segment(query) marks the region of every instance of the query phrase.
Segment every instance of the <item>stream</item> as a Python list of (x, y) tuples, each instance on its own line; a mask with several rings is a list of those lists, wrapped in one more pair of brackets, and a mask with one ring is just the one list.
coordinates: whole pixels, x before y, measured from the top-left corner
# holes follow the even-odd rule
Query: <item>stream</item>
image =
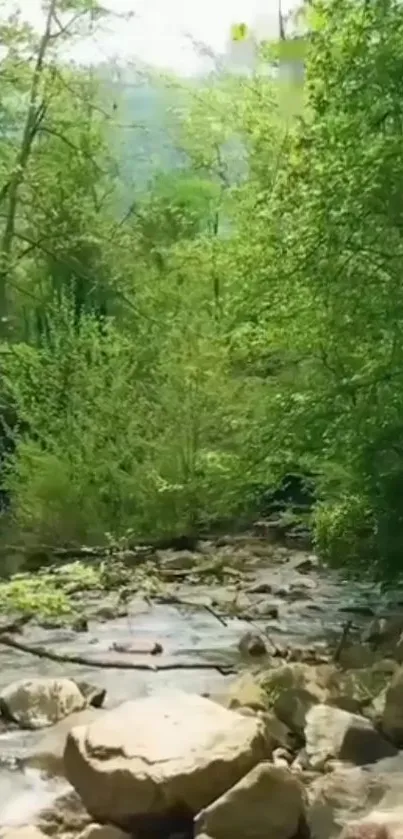
[[(324, 642), (332, 635), (339, 638), (345, 620), (352, 619), (357, 628), (365, 625), (380, 608), (380, 593), (374, 586), (352, 583), (329, 571), (319, 570), (313, 556), (290, 550), (280, 562), (253, 561), (245, 576), (240, 594), (243, 607), (249, 604), (262, 615), (254, 618), (253, 624), (241, 617), (225, 617), (225, 625), (204, 607), (212, 603), (223, 610), (234, 598), (233, 586), (179, 584), (180, 596), (190, 606), (150, 605), (136, 597), (128, 605), (128, 616), (104, 622), (90, 621), (88, 633), (78, 633), (64, 629), (47, 629), (29, 625), (24, 633), (27, 643), (43, 645), (51, 649), (100, 658), (106, 656), (113, 643), (127, 643), (130, 639), (158, 641), (163, 645), (163, 654), (152, 660), (157, 664), (168, 664), (182, 660), (188, 663), (205, 661), (233, 665), (242, 663), (238, 646), (241, 636), (250, 629), (268, 633), (273, 641), (298, 646)], [(0, 689), (17, 679), (41, 676), (69, 676), (95, 684), (106, 689), (105, 707), (110, 708), (124, 701), (174, 687), (192, 692), (222, 696), (233, 676), (224, 676), (214, 670), (172, 670), (157, 672), (105, 669), (57, 663), (0, 646)], [(55, 796), (67, 788), (63, 780), (44, 778), (37, 770), (13, 768), (13, 761), (27, 755), (46, 732), (9, 730), (0, 733), (0, 826), (29, 823), (37, 812), (50, 804)], [(266, 617), (266, 605), (278, 608), (278, 618)], [(138, 660), (150, 659), (142, 655)]]

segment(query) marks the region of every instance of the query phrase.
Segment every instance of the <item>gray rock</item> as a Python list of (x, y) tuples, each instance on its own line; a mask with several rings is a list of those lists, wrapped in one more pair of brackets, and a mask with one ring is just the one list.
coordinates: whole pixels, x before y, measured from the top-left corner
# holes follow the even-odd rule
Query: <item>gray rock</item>
[(397, 749), (377, 732), (369, 721), (363, 717), (334, 707), (319, 704), (312, 707), (307, 713), (305, 731), (306, 749), (312, 768), (317, 769), (322, 769), (330, 758), (345, 761), (360, 766), (378, 761), (397, 754)]
[(272, 839), (289, 839), (296, 836), (305, 817), (305, 797), (303, 788), (298, 779), (287, 768), (275, 766), (267, 762), (262, 762), (253, 769), (234, 786), (198, 814), (195, 820), (195, 835), (200, 836), (206, 834), (214, 839)]

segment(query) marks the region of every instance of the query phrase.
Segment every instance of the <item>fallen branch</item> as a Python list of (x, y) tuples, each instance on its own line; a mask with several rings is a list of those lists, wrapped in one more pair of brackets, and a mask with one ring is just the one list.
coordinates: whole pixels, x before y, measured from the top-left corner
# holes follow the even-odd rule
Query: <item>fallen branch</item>
[(333, 659), (336, 664), (340, 661), (341, 655), (345, 647), (353, 624), (353, 620), (349, 620), (343, 625), (342, 634), (338, 644), (334, 653)]
[(131, 661), (124, 661), (115, 658), (101, 659), (94, 659), (89, 657), (66, 653), (57, 653), (40, 646), (26, 644), (6, 634), (0, 634), (0, 644), (35, 656), (57, 662), (68, 663), (90, 667), (126, 670), (149, 671), (153, 672), (175, 670), (215, 670), (223, 675), (229, 675), (237, 672), (234, 667), (205, 662), (190, 663), (180, 662), (169, 664), (162, 664), (158, 665), (145, 663), (134, 663)]
[(227, 627), (228, 626), (227, 621), (222, 615), (217, 613), (210, 605), (206, 604), (204, 604), (204, 609), (210, 614), (220, 623), (225, 627)]

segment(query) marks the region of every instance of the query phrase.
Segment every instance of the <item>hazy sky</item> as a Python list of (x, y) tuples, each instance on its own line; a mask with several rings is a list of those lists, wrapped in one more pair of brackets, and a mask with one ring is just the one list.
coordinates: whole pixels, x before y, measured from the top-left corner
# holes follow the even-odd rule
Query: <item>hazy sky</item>
[[(278, 0), (104, 0), (103, 4), (116, 12), (135, 12), (130, 21), (116, 20), (106, 28), (103, 23), (103, 29), (92, 42), (83, 44), (75, 52), (77, 59), (102, 60), (108, 58), (133, 59), (138, 57), (148, 63), (188, 73), (197, 71), (200, 66), (200, 59), (185, 34), (187, 33), (219, 53), (225, 49), (232, 23), (241, 22), (254, 24), (258, 21), (260, 26), (264, 27), (264, 35), (278, 32)], [(31, 20), (41, 21), (40, 0), (20, 0), (18, 5)], [(295, 6), (295, 0), (281, 0), (284, 12)]]

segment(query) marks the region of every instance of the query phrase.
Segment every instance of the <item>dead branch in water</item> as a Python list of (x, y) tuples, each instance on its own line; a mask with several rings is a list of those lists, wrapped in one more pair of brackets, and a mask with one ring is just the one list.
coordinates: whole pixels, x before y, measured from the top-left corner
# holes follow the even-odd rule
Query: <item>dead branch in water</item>
[(135, 663), (131, 661), (125, 661), (113, 658), (101, 659), (94, 659), (90, 657), (66, 653), (57, 653), (41, 646), (26, 644), (6, 634), (0, 634), (0, 644), (38, 657), (61, 663), (69, 663), (88, 667), (155, 672), (175, 670), (215, 670), (222, 675), (229, 675), (237, 672), (233, 667), (205, 662), (190, 663), (182, 662), (167, 664)]
[(343, 626), (341, 637), (334, 653), (333, 659), (336, 664), (340, 661), (341, 655), (346, 645), (351, 628), (352, 628), (353, 622), (352, 620), (348, 620)]

